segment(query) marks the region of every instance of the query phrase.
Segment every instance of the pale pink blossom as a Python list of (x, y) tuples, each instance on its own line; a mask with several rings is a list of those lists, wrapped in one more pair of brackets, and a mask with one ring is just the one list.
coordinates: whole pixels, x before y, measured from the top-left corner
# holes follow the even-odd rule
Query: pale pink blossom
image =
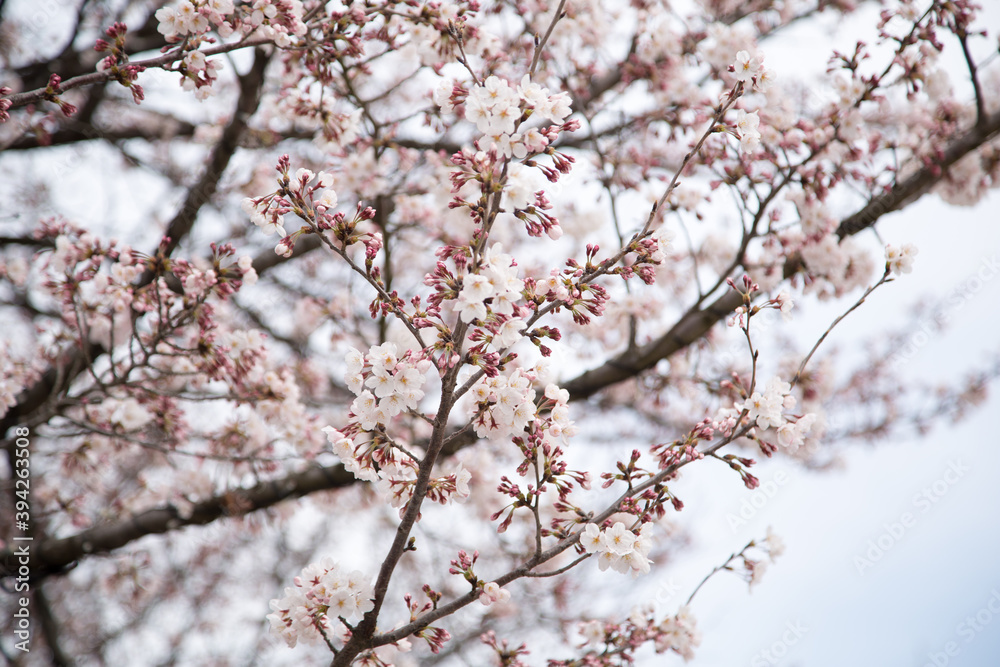
[(484, 584), (479, 600), (483, 605), (488, 606), (496, 602), (507, 602), (510, 598), (510, 592), (502, 588), (495, 581)]
[(888, 270), (897, 275), (911, 272), (915, 256), (918, 254), (918, 250), (914, 244), (907, 243), (899, 247), (890, 244), (885, 247), (886, 266)]

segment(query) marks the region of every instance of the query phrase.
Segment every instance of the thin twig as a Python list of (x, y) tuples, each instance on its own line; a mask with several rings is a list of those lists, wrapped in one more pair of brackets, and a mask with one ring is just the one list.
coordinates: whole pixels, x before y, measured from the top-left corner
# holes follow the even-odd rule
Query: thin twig
[(808, 362), (833, 329), (838, 324), (848, 315), (860, 306), (873, 291), (881, 285), (892, 280), (889, 276), (890, 272), (888, 267), (879, 281), (867, 289), (857, 302), (846, 311), (836, 318), (823, 334), (820, 337), (808, 354), (802, 361), (796, 374), (790, 384), (794, 387), (800, 379)]
[(540, 56), (557, 23), (564, 16), (564, 8), (566, 0), (560, 0), (559, 4), (545, 34), (540, 41), (536, 45), (529, 71), (529, 77), (533, 79), (538, 64), (540, 60)]

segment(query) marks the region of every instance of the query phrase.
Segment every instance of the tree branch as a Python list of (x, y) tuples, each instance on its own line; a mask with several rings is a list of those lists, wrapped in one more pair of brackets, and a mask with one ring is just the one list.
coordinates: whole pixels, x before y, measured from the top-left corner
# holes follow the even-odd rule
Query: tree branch
[(73, 660), (67, 655), (60, 642), (60, 627), (47, 596), (44, 586), (38, 585), (32, 591), (32, 596), (36, 612), (39, 614), (42, 635), (51, 654), (51, 664), (55, 667), (68, 667), (74, 664)]
[[(325, 467), (317, 466), (279, 479), (262, 482), (250, 488), (232, 490), (194, 504), (186, 513), (172, 504), (149, 510), (117, 523), (99, 525), (67, 538), (50, 538), (40, 542), (32, 552), (32, 579), (37, 580), (72, 567), (85, 556), (110, 552), (144, 536), (172, 531), (191, 525), (204, 525), (225, 517), (234, 517), (270, 507), (284, 500), (351, 485), (357, 480), (340, 464)], [(0, 578), (16, 575), (17, 560), (10, 548), (0, 551)]]
[(92, 124), (80, 122), (75, 118), (66, 119), (59, 130), (43, 137), (33, 134), (26, 134), (6, 147), (5, 150), (26, 150), (71, 144), (83, 141), (100, 140), (115, 142), (138, 138), (152, 141), (193, 136), (197, 126), (191, 123), (161, 115), (156, 128), (140, 123), (113, 128), (100, 128)]
[[(65, 80), (60, 83), (60, 94), (77, 87), (88, 86), (106, 83), (113, 79), (115, 75), (110, 69), (76, 76)], [(224, 44), (199, 50), (206, 56), (215, 55), (253, 46), (258, 47), (265, 44), (270, 44), (272, 40), (261, 37), (231, 44)], [(12, 94), (6, 97), (11, 103), (10, 109), (45, 100), (47, 92), (45, 87), (40, 87), (33, 90)], [(133, 61), (129, 63), (146, 69), (162, 67), (183, 58), (183, 53), (176, 48), (163, 55), (140, 61)]]
[[(256, 111), (259, 106), (265, 71), (271, 56), (258, 47), (254, 52), (254, 63), (247, 73), (239, 77), (240, 94), (235, 111), (231, 120), (224, 130), (221, 138), (214, 148), (210, 157), (205, 171), (197, 183), (189, 189), (183, 205), (168, 225), (165, 234), (169, 239), (163, 250), (164, 256), (169, 256), (182, 240), (188, 235), (201, 208), (215, 193), (222, 175), (239, 146), (239, 139), (246, 129), (250, 118)], [(144, 279), (140, 279), (140, 286), (148, 283)]]
[[(101, 53), (94, 51), (91, 44), (85, 45), (78, 51), (74, 47), (82, 13), (91, 2), (87, 0), (81, 4), (77, 17), (77, 28), (70, 33), (73, 37), (67, 42), (60, 54), (55, 57), (37, 61), (17, 67), (14, 72), (25, 88), (32, 89), (46, 86), (51, 74), (56, 73), (66, 79), (93, 72), (98, 61), (104, 57)], [(156, 30), (159, 22), (155, 17), (155, 7), (151, 7), (143, 24), (129, 29), (126, 47), (129, 56), (148, 51), (157, 50), (164, 45), (164, 36)]]
[(1000, 111), (984, 118), (971, 129), (948, 145), (941, 155), (940, 160), (925, 166), (913, 175), (901, 182), (897, 182), (890, 190), (874, 198), (859, 211), (841, 222), (836, 231), (837, 235), (841, 239), (870, 227), (882, 216), (905, 207), (930, 190), (933, 185), (940, 180), (942, 171), (946, 170), (963, 157), (1000, 135)]

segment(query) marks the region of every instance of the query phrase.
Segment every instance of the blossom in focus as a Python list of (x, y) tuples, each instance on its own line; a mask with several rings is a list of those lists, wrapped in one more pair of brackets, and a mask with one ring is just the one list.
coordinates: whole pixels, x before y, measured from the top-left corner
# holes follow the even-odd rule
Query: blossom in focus
[(647, 556), (652, 547), (652, 543), (641, 531), (637, 534), (628, 529), (622, 522), (617, 522), (610, 528), (602, 530), (595, 524), (588, 524), (581, 534), (580, 543), (588, 553), (597, 553), (599, 568), (603, 571), (609, 568), (621, 573), (632, 572), (633, 576), (649, 572), (651, 562)]
[[(543, 151), (548, 142), (534, 127), (525, 132), (516, 131), (526, 113), (536, 115), (558, 125), (563, 124), (571, 113), (570, 98), (566, 92), (553, 93), (525, 75), (517, 87), (513, 87), (505, 80), (494, 75), (489, 77), (481, 84), (474, 85), (465, 100), (464, 113), (466, 120), (474, 123), (485, 136), (478, 144), (485, 151), (491, 144), (507, 158), (514, 157), (522, 160), (529, 152)], [(444, 84), (435, 92), (435, 102), (444, 109), (450, 109), (450, 89)]]
[(479, 597), (479, 600), (483, 605), (488, 606), (495, 602), (505, 602), (509, 600), (511, 595), (509, 591), (502, 588), (495, 582), (490, 582), (485, 584)]
[(736, 59), (732, 66), (735, 72), (737, 80), (745, 83), (749, 83), (753, 77), (757, 75), (761, 69), (761, 59), (758, 57), (751, 56), (749, 52), (745, 50), (741, 50), (736, 55)]
[(319, 627), (332, 636), (341, 636), (345, 632), (332, 626), (331, 618), (358, 619), (373, 608), (373, 588), (365, 575), (359, 571), (346, 571), (331, 559), (325, 558), (321, 563), (308, 565), (294, 581), (295, 586), (286, 588), (284, 597), (270, 601), (272, 613), (267, 616), (272, 632), (280, 636), (292, 648), (300, 640), (311, 645), (325, 642)]
[(793, 407), (796, 400), (790, 394), (791, 388), (789, 383), (781, 381), (778, 377), (774, 377), (769, 380), (763, 393), (755, 391), (737, 408), (747, 410), (747, 418), (761, 428), (779, 428), (784, 422), (783, 409)]
[(510, 376), (498, 375), (492, 378), (484, 377), (475, 384), (470, 392), (477, 399), (477, 404), (473, 406), (474, 428), (477, 436), (493, 439), (498, 439), (520, 434), (528, 424), (535, 420), (536, 412), (534, 401), (536, 392), (531, 387), (530, 381), (518, 368)]
[(740, 109), (738, 112), (736, 126), (741, 145), (741, 149), (745, 152), (749, 152), (759, 147), (761, 135), (758, 129), (759, 125), (759, 117), (756, 111), (748, 113), (744, 110)]

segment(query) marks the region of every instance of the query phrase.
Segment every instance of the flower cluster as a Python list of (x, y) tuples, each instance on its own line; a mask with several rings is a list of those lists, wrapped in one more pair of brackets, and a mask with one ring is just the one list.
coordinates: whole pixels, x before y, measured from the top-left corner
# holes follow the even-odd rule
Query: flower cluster
[[(399, 450), (383, 438), (375, 438), (368, 440), (350, 436), (330, 426), (322, 428), (333, 451), (340, 459), (345, 468), (358, 479), (375, 483), (378, 490), (391, 506), (402, 510), (412, 496), (416, 481), (418, 464), (410, 455)], [(460, 464), (457, 470), (443, 477), (431, 479), (426, 495), (429, 500), (445, 504), (452, 500), (463, 501), (470, 496), (471, 473)]]
[[(483, 320), (487, 318), (488, 313), (510, 317), (514, 314), (516, 301), (520, 299), (524, 284), (517, 276), (516, 263), (510, 255), (503, 253), (502, 244), (496, 243), (491, 246), (484, 255), (479, 272), (466, 275), (463, 280), (462, 288), (459, 292), (456, 306), (463, 321), (469, 323), (477, 319)], [(506, 347), (515, 342), (518, 336), (518, 330), (508, 325), (498, 336), (501, 340), (493, 339), (497, 347)]]
[(145, 69), (141, 66), (129, 63), (129, 57), (125, 44), (128, 27), (123, 22), (116, 22), (105, 31), (105, 35), (110, 41), (100, 38), (96, 40), (94, 48), (96, 52), (109, 52), (109, 55), (98, 61), (96, 68), (98, 72), (108, 71), (118, 83), (129, 89), (135, 103), (139, 104), (145, 99), (145, 93), (143, 87), (137, 83), (138, 75)]
[[(539, 153), (545, 150), (553, 138), (533, 128), (521, 133), (517, 131), (524, 115), (537, 114), (556, 124), (562, 124), (571, 112), (569, 95), (564, 92), (553, 94), (546, 88), (530, 81), (529, 75), (525, 75), (516, 89), (498, 76), (490, 76), (480, 85), (474, 85), (465, 100), (465, 118), (474, 123), (505, 157), (525, 158), (529, 153)], [(449, 103), (444, 98), (438, 95), (436, 101), (444, 107)]]
[(875, 267), (870, 252), (853, 238), (849, 237), (839, 241), (837, 234), (826, 234), (817, 242), (808, 241), (800, 247), (801, 256), (809, 273), (817, 279), (806, 282), (806, 292), (817, 292), (821, 299), (841, 295), (868, 282)]
[(372, 219), (375, 215), (374, 209), (359, 205), (353, 219), (349, 219), (341, 212), (333, 212), (339, 201), (336, 193), (332, 188), (333, 178), (331, 174), (321, 171), (317, 174), (308, 169), (302, 168), (290, 173), (290, 157), (286, 154), (280, 157), (276, 165), (279, 174), (277, 190), (263, 196), (243, 199), (241, 206), (253, 223), (269, 235), (277, 232), (283, 237), (275, 248), (276, 254), (286, 257), (292, 256), (296, 237), (308, 231), (305, 227), (287, 236), (283, 223), (283, 216), (292, 211), (308, 224), (313, 233), (331, 231), (334, 238), (341, 243), (343, 248), (359, 243), (364, 244), (366, 261), (370, 263), (382, 246), (381, 232), (361, 232), (356, 228), (363, 221)]
[(651, 233), (650, 237), (656, 244), (656, 248), (650, 255), (650, 262), (657, 264), (662, 264), (667, 258), (667, 254), (671, 251), (676, 234), (665, 224), (663, 224)]
[(908, 243), (899, 248), (890, 244), (886, 246), (885, 250), (886, 264), (886, 269), (897, 275), (911, 272), (915, 256), (919, 253), (915, 245)]
[(235, 7), (232, 0), (182, 0), (173, 7), (162, 7), (154, 14), (158, 22), (157, 30), (169, 41), (179, 41), (187, 35), (200, 35), (214, 28), (222, 38), (226, 38), (237, 32), (245, 36), (253, 33), (271, 40), (279, 47), (283, 48), (292, 44), (292, 35), (299, 36), (305, 34), (307, 27), (302, 21), (303, 11), (301, 0), (258, 0)]
[(531, 380), (519, 369), (515, 369), (509, 376), (499, 375), (481, 378), (470, 391), (476, 402), (473, 415), (475, 432), (480, 438), (500, 439), (521, 434), (526, 426), (536, 418), (535, 391), (531, 387)]
[[(333, 183), (333, 175), (322, 171), (318, 172), (317, 183), (310, 187), (309, 184), (317, 175), (309, 169), (299, 168), (288, 182), (288, 192), (304, 196), (312, 196), (314, 207), (323, 207), (323, 211), (337, 207), (337, 196), (335, 191), (330, 189)], [(282, 236), (286, 235), (283, 223), (283, 215), (289, 211), (289, 207), (273, 206), (274, 198), (264, 197), (258, 199), (244, 198), (241, 204), (243, 211), (248, 214), (253, 224), (261, 228), (267, 236), (277, 232)]]
[(189, 34), (200, 34), (209, 30), (212, 23), (218, 24), (223, 22), (223, 17), (232, 13), (234, 8), (232, 0), (210, 0), (204, 3), (190, 0), (182, 0), (174, 7), (163, 7), (156, 11), (155, 16), (158, 22), (157, 30), (168, 39), (182, 37)]
[(238, 27), (245, 35), (254, 32), (274, 41), (275, 45), (281, 48), (286, 48), (292, 44), (291, 36), (303, 36), (307, 32), (307, 27), (303, 21), (304, 9), (301, 0), (253, 0), (252, 9), (244, 15), (242, 21)]
[(277, 232), (282, 236), (286, 236), (282, 217), (285, 212), (275, 208), (270, 207), (267, 200), (256, 200), (249, 198), (244, 198), (241, 204), (242, 210), (249, 216), (252, 223), (256, 226), (260, 227), (265, 234), (269, 236)]
[[(604, 654), (598, 652), (604, 647), (611, 648), (625, 646), (637, 647), (645, 642), (652, 642), (656, 653), (676, 652), (687, 661), (694, 657), (694, 648), (701, 644), (701, 634), (697, 631), (696, 621), (687, 605), (680, 608), (676, 615), (667, 617), (658, 623), (655, 619), (655, 604), (646, 604), (633, 609), (626, 623), (612, 623), (608, 621), (593, 620), (582, 622), (577, 630), (584, 639), (583, 647), (595, 647), (587, 654), (587, 658), (596, 658), (595, 662), (586, 664), (604, 665), (611, 664), (601, 660)], [(573, 661), (550, 661), (551, 667), (569, 667), (580, 663)]]
[(580, 543), (587, 553), (598, 553), (598, 567), (603, 571), (610, 567), (621, 574), (632, 572), (633, 576), (649, 572), (651, 562), (647, 556), (652, 547), (652, 542), (641, 530), (638, 534), (631, 532), (622, 522), (616, 522), (610, 529), (601, 530), (597, 524), (589, 523), (580, 535)]
[(791, 320), (791, 311), (794, 305), (794, 302), (790, 294), (786, 291), (782, 290), (779, 294), (768, 302), (769, 305), (780, 312), (784, 321), (788, 321)]
[(781, 380), (777, 377), (773, 377), (767, 382), (763, 395), (758, 391), (753, 392), (740, 407), (747, 411), (747, 418), (761, 428), (777, 428), (784, 423), (783, 410), (793, 408), (796, 402), (794, 396), (790, 396), (791, 388), (790, 384)]
[(795, 449), (801, 446), (805, 440), (805, 436), (808, 435), (817, 419), (817, 415), (813, 413), (808, 413), (792, 421), (787, 421), (778, 428), (777, 432), (779, 444), (789, 449)]
[(655, 640), (655, 647), (657, 652), (662, 653), (672, 649), (682, 656), (686, 661), (694, 657), (694, 649), (701, 644), (701, 634), (698, 630), (696, 620), (692, 615), (689, 608), (686, 604), (680, 608), (675, 616), (666, 618), (657, 628), (660, 633)]
[[(745, 86), (752, 85), (755, 90), (762, 92), (768, 90), (773, 82), (773, 75), (763, 67), (763, 54), (751, 55), (747, 50), (741, 50), (737, 53), (735, 62), (729, 66), (729, 71), (734, 73), (737, 81)], [(740, 141), (741, 150), (746, 153), (752, 152), (760, 145), (761, 135), (759, 128), (760, 119), (756, 111), (748, 112), (741, 108), (737, 113), (736, 126), (736, 134)]]
[(759, 146), (761, 137), (759, 129), (759, 117), (756, 111), (748, 113), (744, 110), (740, 109), (737, 114), (736, 126), (741, 148), (745, 152), (751, 152)]
[(135, 397), (129, 396), (121, 399), (115, 398), (108, 398), (94, 409), (88, 411), (88, 418), (97, 424), (107, 424), (111, 429), (126, 432), (133, 432), (141, 429), (153, 420), (153, 416)]
[(752, 55), (746, 50), (737, 51), (735, 62), (730, 67), (730, 71), (734, 72), (737, 80), (745, 84), (752, 84), (755, 90), (766, 92), (774, 82), (774, 75), (763, 67), (764, 54), (760, 53)]
[[(733, 409), (720, 409), (715, 426), (727, 434), (731, 433), (741, 412), (746, 411), (746, 420), (760, 429), (775, 429), (777, 440), (780, 445), (789, 449), (795, 449), (802, 445), (817, 419), (817, 414), (811, 413), (796, 417), (785, 413), (796, 405), (796, 399), (791, 394), (791, 385), (777, 377), (773, 377), (766, 383), (763, 393), (755, 391), (743, 401), (737, 401)], [(770, 455), (774, 448), (762, 443), (766, 454)]]
[(325, 558), (318, 564), (312, 564), (303, 569), (302, 573), (294, 579), (295, 587), (286, 588), (284, 598), (270, 600), (271, 613), (267, 617), (271, 625), (271, 631), (280, 636), (292, 648), (301, 639), (304, 643), (315, 644), (336, 638), (344, 641), (347, 627), (331, 625), (330, 618), (349, 620), (360, 617), (374, 607), (372, 585), (361, 571), (346, 571), (330, 558)]
[[(375, 483), (379, 491), (391, 506), (402, 510), (412, 496), (416, 481), (418, 464), (407, 452), (400, 448), (379, 429), (404, 410), (416, 409), (424, 394), (422, 389), (431, 361), (405, 354), (401, 358), (395, 343), (387, 342), (370, 348), (366, 356), (353, 347), (347, 352), (345, 379), (348, 387), (357, 397), (351, 405), (351, 423), (343, 432), (329, 426), (323, 428), (335, 454), (340, 458), (345, 468), (359, 479)], [(432, 479), (427, 491), (427, 499), (444, 504), (452, 500), (465, 500), (470, 494), (471, 473), (459, 465), (457, 470), (441, 478)], [(372, 432), (369, 437), (363, 432)]]
[(375, 429), (379, 424), (385, 425), (393, 417), (407, 409), (416, 409), (424, 394), (422, 387), (426, 379), (424, 374), (430, 366), (430, 361), (406, 355), (400, 360), (396, 344), (388, 342), (371, 347), (367, 355), (352, 347), (345, 358), (348, 366), (344, 376), (347, 386), (357, 397), (351, 405), (351, 414), (362, 429), (368, 431)]
[(569, 419), (569, 391), (554, 384), (548, 384), (545, 389), (544, 394), (547, 401), (543, 403), (542, 408), (548, 408), (549, 412), (545, 420), (545, 430), (549, 436), (561, 438), (565, 441), (577, 433), (577, 428), (574, 422)]
[(509, 600), (511, 596), (509, 591), (500, 587), (495, 581), (484, 584), (479, 600), (483, 605), (488, 606), (495, 602), (505, 602)]
[[(157, 29), (169, 43), (200, 36), (214, 29), (223, 39), (237, 33), (248, 36), (252, 33), (271, 40), (280, 48), (292, 45), (292, 36), (305, 34), (307, 28), (302, 20), (303, 8), (300, 0), (255, 0), (251, 3), (234, 6), (233, 0), (181, 0), (174, 6), (166, 6), (156, 10)], [(197, 49), (199, 39), (184, 43), (188, 50), (177, 70), (182, 74), (181, 85), (185, 91), (193, 91), (198, 99), (205, 99), (214, 93), (213, 85), (222, 66), (219, 60), (207, 60), (204, 53)], [(131, 82), (135, 74), (123, 61), (119, 81), (131, 89), (137, 103), (144, 97), (142, 89)], [(117, 65), (114, 55), (101, 61), (97, 69), (102, 70)], [(98, 50), (105, 50), (109, 44), (99, 39)]]
[(180, 84), (185, 91), (194, 91), (195, 96), (199, 99), (204, 99), (210, 96), (214, 91), (213, 85), (223, 67), (219, 59), (206, 59), (204, 53), (196, 50), (188, 53), (183, 60), (183, 76)]
[[(775, 562), (778, 557), (782, 555), (785, 549), (784, 541), (772, 530), (769, 526), (764, 540), (752, 540), (737, 554), (730, 558), (726, 568), (731, 570), (746, 581), (751, 590), (762, 581), (764, 575), (767, 571), (769, 564)], [(766, 553), (766, 559), (751, 553), (751, 549)], [(735, 562), (741, 562), (741, 564), (734, 567), (729, 564)]]

